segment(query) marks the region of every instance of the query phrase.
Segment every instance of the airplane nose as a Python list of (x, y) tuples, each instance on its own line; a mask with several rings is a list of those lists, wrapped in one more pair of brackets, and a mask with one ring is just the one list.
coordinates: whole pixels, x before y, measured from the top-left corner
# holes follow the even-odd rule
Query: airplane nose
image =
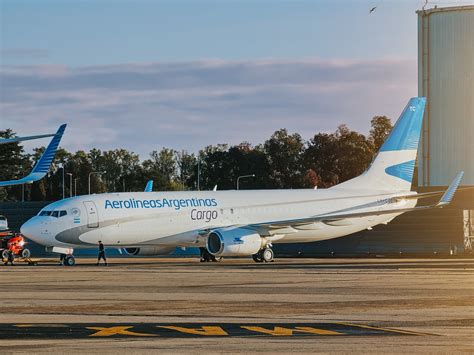
[(35, 238), (35, 229), (34, 224), (31, 219), (30, 219), (21, 226), (20, 230), (21, 234), (30, 239), (34, 240)]

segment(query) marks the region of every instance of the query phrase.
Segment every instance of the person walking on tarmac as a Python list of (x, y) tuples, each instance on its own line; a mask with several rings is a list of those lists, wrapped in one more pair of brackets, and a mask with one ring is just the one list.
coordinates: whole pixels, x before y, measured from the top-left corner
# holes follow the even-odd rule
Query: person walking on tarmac
[(99, 250), (97, 264), (95, 265), (99, 265), (101, 259), (103, 259), (105, 263), (105, 266), (107, 266), (107, 261), (106, 259), (104, 246), (102, 242), (103, 241), (99, 241), (98, 243), (99, 247)]
[(14, 255), (12, 251), (10, 250), (8, 250), (6, 262), (5, 260), (4, 265), (8, 265), (9, 262), (12, 267), (13, 265), (14, 259)]

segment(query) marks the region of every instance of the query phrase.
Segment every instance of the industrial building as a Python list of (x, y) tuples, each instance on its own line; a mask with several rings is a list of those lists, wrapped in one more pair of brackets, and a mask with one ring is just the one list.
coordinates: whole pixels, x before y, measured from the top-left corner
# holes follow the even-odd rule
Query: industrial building
[(447, 186), (457, 171), (464, 170), (463, 184), (474, 186), (474, 142), (473, 138), (474, 130), (474, 6), (439, 8), (418, 11), (418, 94), (427, 98), (420, 155), (418, 159), (418, 184), (421, 188), (437, 186)]

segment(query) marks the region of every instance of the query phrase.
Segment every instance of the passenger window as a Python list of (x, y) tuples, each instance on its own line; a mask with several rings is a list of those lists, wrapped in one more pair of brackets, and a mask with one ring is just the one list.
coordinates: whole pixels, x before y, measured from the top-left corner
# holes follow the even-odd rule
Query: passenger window
[(67, 215), (67, 211), (63, 210), (61, 212), (60, 210), (60, 215), (59, 216), (61, 217)]
[(59, 211), (53, 211), (51, 215), (53, 217), (54, 217), (58, 218), (59, 214)]

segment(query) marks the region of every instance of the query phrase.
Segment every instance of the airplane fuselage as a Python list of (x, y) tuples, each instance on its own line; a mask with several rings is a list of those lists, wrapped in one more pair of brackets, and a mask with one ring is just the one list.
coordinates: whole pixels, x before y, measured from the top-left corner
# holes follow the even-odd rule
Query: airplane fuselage
[[(132, 247), (159, 245), (182, 246), (205, 246), (205, 231), (231, 226), (248, 226), (275, 221), (304, 218), (340, 210), (345, 211), (355, 208), (359, 211), (374, 211), (390, 207), (413, 207), (417, 201), (403, 201), (394, 203), (389, 201), (396, 193), (334, 189), (321, 190), (305, 189), (299, 190), (216, 191), (174, 192), (113, 193), (81, 196), (56, 202), (44, 208), (40, 214), (29, 221), (22, 227), (22, 231), (37, 243), (47, 246), (56, 246), (78, 248), (95, 247), (98, 241), (102, 240), (107, 246)], [(391, 220), (399, 214), (389, 214), (325, 222), (309, 223), (289, 229), (275, 230), (270, 236), (273, 243), (308, 242), (341, 237)], [(40, 228), (40, 233), (28, 234), (30, 227)]]

